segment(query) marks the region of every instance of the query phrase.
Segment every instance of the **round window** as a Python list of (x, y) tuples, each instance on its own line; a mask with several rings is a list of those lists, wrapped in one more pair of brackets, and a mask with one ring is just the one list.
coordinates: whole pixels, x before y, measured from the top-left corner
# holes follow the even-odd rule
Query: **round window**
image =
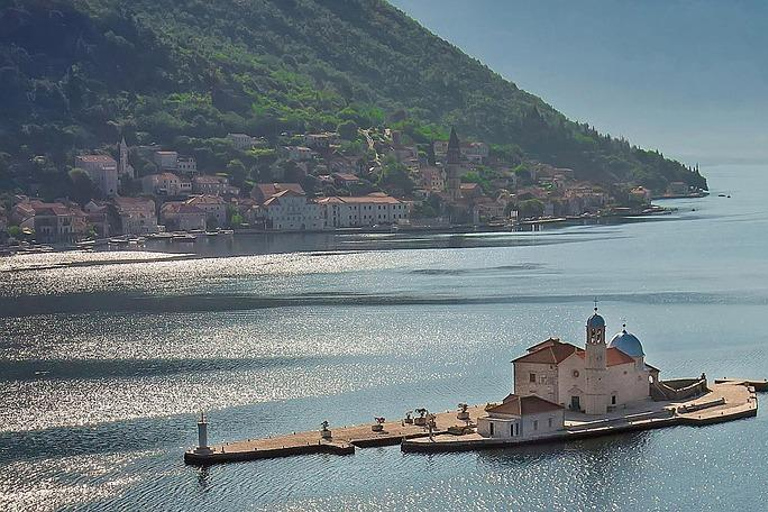
[(580, 375), (578, 370), (574, 370), (573, 372), (573, 376), (574, 378), (578, 378), (579, 376)]

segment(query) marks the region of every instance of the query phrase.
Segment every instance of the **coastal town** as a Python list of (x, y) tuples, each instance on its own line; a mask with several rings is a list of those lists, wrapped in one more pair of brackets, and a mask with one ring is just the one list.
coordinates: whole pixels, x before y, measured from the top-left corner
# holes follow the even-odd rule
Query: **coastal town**
[(184, 454), (185, 463), (201, 465), (318, 453), (349, 455), (359, 448), (400, 444), (403, 452), (467, 451), (494, 448), (513, 448), (526, 445), (560, 442), (682, 425), (704, 425), (754, 417), (758, 411), (757, 392), (768, 391), (768, 382), (725, 378), (712, 381), (703, 373), (698, 377), (661, 380), (660, 369), (647, 363), (643, 344), (637, 336), (629, 332), (626, 325), (608, 341), (606, 335), (606, 321), (595, 306), (594, 314), (587, 319), (584, 347), (552, 337), (527, 349), (525, 353), (513, 360), (513, 388), (501, 401), (472, 406), (459, 402), (457, 410), (435, 413), (422, 406), (405, 412), (402, 418), (394, 421), (375, 415), (372, 424), (331, 429), (329, 421), (323, 421), (318, 430), (260, 439), (251, 439), (210, 446), (208, 442), (208, 421), (203, 413), (198, 422), (198, 445)]
[[(73, 157), (69, 174), (73, 187), (69, 194), (44, 199), (34, 185), (24, 192), (6, 196), (0, 207), (0, 245), (22, 249), (37, 245), (70, 246), (103, 243), (124, 244), (155, 237), (195, 241), (194, 233), (247, 232), (302, 232), (340, 230), (448, 229), (457, 227), (510, 229), (522, 224), (614, 215), (665, 213), (663, 208), (651, 205), (652, 191), (632, 182), (607, 187), (584, 181), (571, 169), (523, 160), (480, 141), (461, 141), (455, 129), (447, 139), (419, 145), (401, 131), (389, 129), (354, 130), (350, 133), (283, 133), (276, 142), (235, 132), (220, 140), (227, 154), (235, 156), (223, 169), (201, 164), (196, 156), (160, 146), (129, 146), (124, 137), (115, 147)], [(676, 197), (704, 194), (674, 181), (662, 195)], [(248, 170), (242, 161), (257, 162)]]

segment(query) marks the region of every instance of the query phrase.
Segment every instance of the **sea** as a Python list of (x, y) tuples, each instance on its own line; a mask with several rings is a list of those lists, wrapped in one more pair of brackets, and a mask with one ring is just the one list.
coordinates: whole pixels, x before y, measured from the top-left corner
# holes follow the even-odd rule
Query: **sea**
[(403, 454), (398, 446), (360, 449), (352, 456), (314, 455), (202, 467), (185, 466), (182, 453), (196, 444), (196, 418), (206, 411), (211, 444), (318, 428), (325, 419), (333, 426), (372, 422), (375, 415), (394, 420), (421, 406), (436, 412), (499, 400), (512, 391), (512, 359), (551, 335), (581, 345), (595, 299), (612, 335), (624, 325), (642, 341), (649, 363), (661, 369), (663, 379), (698, 376), (768, 378), (768, 175), (766, 165), (703, 167), (713, 192), (708, 198), (661, 201), (677, 210), (670, 215), (603, 224), (590, 223), (545, 227), (538, 231), (454, 234), (262, 235), (206, 238), (195, 244), (150, 244), (141, 250), (31, 255), (0, 259), (0, 510), (4, 511), (459, 510), (614, 511), (708, 511), (768, 509), (768, 415), (708, 427), (678, 427), (561, 444), (461, 453)]

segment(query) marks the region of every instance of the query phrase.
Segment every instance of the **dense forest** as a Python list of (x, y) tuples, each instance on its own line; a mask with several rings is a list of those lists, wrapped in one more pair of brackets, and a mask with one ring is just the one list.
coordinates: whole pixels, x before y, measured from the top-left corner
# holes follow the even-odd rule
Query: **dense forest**
[(647, 151), (600, 133), (588, 125), (572, 122), (536, 96), (529, 94), (430, 32), (383, 0), (10, 0), (0, 0), (0, 190), (23, 190), (30, 182), (56, 188), (77, 151), (111, 147), (124, 135), (131, 145), (155, 143), (190, 150), (205, 166), (226, 165), (221, 149), (227, 132), (244, 132), (274, 141), (282, 133), (357, 127), (398, 126), (416, 142), (424, 143), (446, 136), (448, 127), (455, 126), (463, 135), (493, 144), (496, 151), (511, 152), (554, 165), (574, 168), (580, 178), (600, 183), (635, 182), (659, 191), (675, 180), (706, 189), (706, 180), (693, 170), (654, 151)]

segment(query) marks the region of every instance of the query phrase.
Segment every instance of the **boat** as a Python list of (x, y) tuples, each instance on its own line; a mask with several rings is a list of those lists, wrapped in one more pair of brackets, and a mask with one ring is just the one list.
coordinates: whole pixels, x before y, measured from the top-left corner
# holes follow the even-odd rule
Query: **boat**
[(179, 234), (177, 235), (173, 235), (171, 239), (172, 242), (180, 243), (194, 243), (196, 240), (196, 236), (189, 234)]
[(110, 238), (109, 240), (109, 244), (114, 245), (127, 245), (129, 242), (127, 238)]

